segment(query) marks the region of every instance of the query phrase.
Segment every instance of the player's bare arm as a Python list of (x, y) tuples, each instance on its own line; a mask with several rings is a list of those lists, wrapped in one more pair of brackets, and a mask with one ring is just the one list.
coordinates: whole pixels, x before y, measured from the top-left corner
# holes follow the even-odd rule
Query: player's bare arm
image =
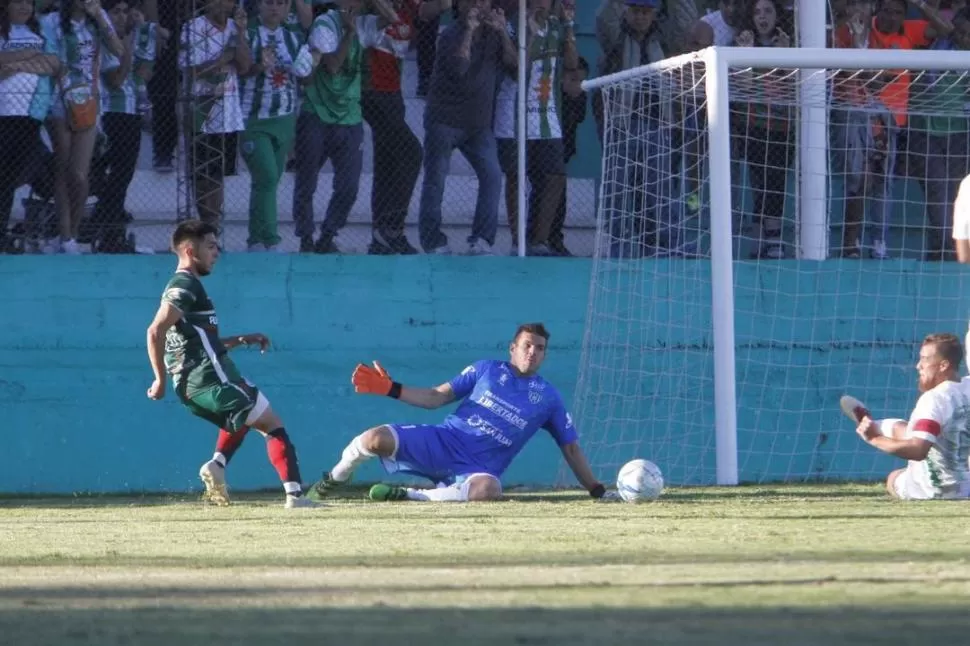
[(147, 330), (147, 346), (149, 358), (154, 377), (154, 381), (147, 393), (149, 398), (155, 400), (163, 399), (165, 392), (165, 382), (164, 349), (166, 332), (182, 317), (182, 312), (170, 303), (164, 301), (160, 306)]
[[(562, 446), (561, 451), (565, 460), (577, 479), (584, 488), (592, 494), (600, 488), (605, 492), (605, 487), (596, 478), (593, 474), (587, 459), (578, 442), (573, 443)], [(600, 493), (599, 498), (604, 494)]]
[(895, 437), (888, 437), (883, 434), (879, 427), (872, 419), (865, 417), (858, 426), (856, 431), (865, 441), (874, 447), (888, 454), (903, 459), (915, 461), (925, 460), (933, 444), (922, 438), (913, 438), (899, 439)]
[(959, 239), (955, 241), (956, 254), (958, 262), (964, 264), (970, 264), (970, 240), (961, 240)]
[(388, 373), (376, 360), (372, 367), (359, 363), (352, 376), (352, 382), (357, 393), (382, 395), (398, 399), (413, 406), (431, 410), (439, 408), (455, 401), (455, 395), (450, 384), (445, 383), (433, 388), (418, 388), (408, 387), (393, 381)]

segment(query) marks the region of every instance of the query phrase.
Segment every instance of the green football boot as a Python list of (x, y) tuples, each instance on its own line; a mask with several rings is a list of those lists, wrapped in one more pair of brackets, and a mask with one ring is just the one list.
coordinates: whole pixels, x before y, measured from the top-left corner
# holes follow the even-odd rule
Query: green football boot
[(379, 502), (407, 500), (407, 492), (405, 487), (395, 486), (380, 483), (374, 485), (370, 488), (368, 496), (370, 500)]
[(344, 481), (340, 481), (334, 480), (329, 472), (325, 472), (320, 480), (311, 485), (304, 496), (311, 500), (317, 502), (346, 487), (351, 482), (352, 477)]

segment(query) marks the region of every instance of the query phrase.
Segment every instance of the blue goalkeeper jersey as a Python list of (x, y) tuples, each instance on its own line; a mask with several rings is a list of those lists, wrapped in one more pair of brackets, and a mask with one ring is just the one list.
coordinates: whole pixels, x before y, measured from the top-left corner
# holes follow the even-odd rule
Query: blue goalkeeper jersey
[(560, 447), (576, 442), (578, 438), (570, 416), (557, 389), (539, 375), (519, 376), (508, 362), (493, 360), (483, 360), (470, 365), (449, 382), (457, 398), (462, 400), (455, 412), (446, 418), (445, 425), (461, 434), (461, 444), (470, 457), (491, 473), (501, 474), (540, 428), (548, 431)]

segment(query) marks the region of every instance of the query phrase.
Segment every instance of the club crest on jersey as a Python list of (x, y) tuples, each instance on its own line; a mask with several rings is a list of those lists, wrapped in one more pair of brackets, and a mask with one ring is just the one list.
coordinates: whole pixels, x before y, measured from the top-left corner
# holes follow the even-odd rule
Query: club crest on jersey
[(508, 378), (508, 374), (504, 373), (499, 376), (498, 381), (499, 385), (505, 386), (507, 382)]
[(537, 389), (531, 389), (530, 387), (528, 398), (531, 404), (536, 405), (540, 404), (542, 402), (543, 396), (541, 391)]

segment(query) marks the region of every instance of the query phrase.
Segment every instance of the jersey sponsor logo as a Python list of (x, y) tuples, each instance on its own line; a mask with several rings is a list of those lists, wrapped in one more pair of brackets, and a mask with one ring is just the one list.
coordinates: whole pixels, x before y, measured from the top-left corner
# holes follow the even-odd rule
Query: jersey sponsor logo
[(505, 402), (500, 402), (490, 392), (486, 391), (480, 397), (476, 399), (476, 403), (490, 411), (498, 417), (511, 424), (520, 430), (524, 430), (528, 426), (528, 421), (509, 408), (515, 408), (510, 406)]
[(513, 442), (500, 430), (496, 427), (483, 419), (477, 415), (473, 415), (466, 419), (466, 423), (472, 428), (479, 430), (483, 434), (491, 437), (504, 446), (512, 446)]

